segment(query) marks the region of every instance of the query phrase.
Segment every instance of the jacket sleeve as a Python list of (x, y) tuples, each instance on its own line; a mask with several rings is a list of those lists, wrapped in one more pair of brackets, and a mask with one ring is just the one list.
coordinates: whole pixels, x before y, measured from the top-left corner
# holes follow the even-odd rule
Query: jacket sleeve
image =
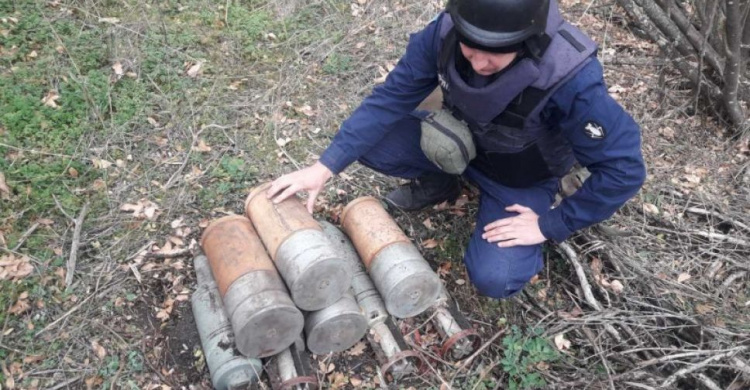
[(320, 162), (336, 174), (342, 171), (377, 144), (389, 131), (395, 130), (394, 125), (415, 109), (437, 86), (437, 43), (439, 39), (439, 26), (443, 14), (441, 14), (421, 31), (411, 35), (405, 53), (382, 85), (376, 87), (371, 95), (367, 97), (343, 124), (331, 143), (320, 157)]
[(589, 170), (591, 175), (576, 193), (562, 201), (559, 206), (540, 216), (539, 223), (541, 231), (546, 238), (561, 242), (578, 230), (610, 218), (628, 199), (635, 195), (645, 180), (646, 172), (641, 150), (640, 128), (629, 114), (609, 95), (603, 79), (603, 70), (598, 60), (594, 58), (572, 79), (555, 92), (545, 110), (545, 114), (563, 133), (570, 144), (578, 162)]

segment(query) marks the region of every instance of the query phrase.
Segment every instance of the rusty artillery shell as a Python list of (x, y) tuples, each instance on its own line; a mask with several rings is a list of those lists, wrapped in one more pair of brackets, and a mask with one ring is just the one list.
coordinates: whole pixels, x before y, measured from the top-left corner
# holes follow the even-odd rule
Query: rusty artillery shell
[(361, 312), (353, 294), (348, 290), (337, 302), (326, 308), (308, 314), (305, 323), (305, 331), (308, 349), (315, 354), (321, 355), (343, 351), (351, 347), (363, 337), (367, 330), (367, 322)]
[(255, 188), (248, 197), (245, 204), (246, 213), (258, 231), (262, 241), (289, 289), (293, 300), (299, 308), (308, 311), (320, 310), (336, 302), (350, 286), (351, 274), (341, 258), (334, 251), (317, 223), (295, 196), (291, 197), (276, 205), (264, 195), (270, 183)]
[(263, 357), (273, 355), (286, 348), (298, 337), (304, 325), (304, 317), (291, 300), (284, 284), (270, 260), (251, 223), (246, 217), (237, 215), (220, 218), (207, 227), (202, 236), (201, 244), (207, 256), (219, 291), (222, 297), (226, 312), (231, 321), (238, 350), (247, 357)]
[(436, 300), (441, 284), (437, 275), (383, 207), (378, 200), (372, 197), (363, 197), (354, 200), (344, 208), (341, 217), (343, 229), (351, 239), (372, 280), (383, 298), (389, 313), (397, 317), (406, 318), (418, 315), (431, 306)]
[(258, 381), (263, 368), (260, 360), (243, 356), (236, 350), (234, 338), (230, 322), (225, 312), (218, 289), (214, 281), (207, 258), (202, 254), (194, 258), (194, 266), (197, 277), (197, 287), (191, 298), (193, 312), (203, 351), (211, 376), (213, 387), (219, 390), (225, 390), (239, 388), (247, 388)]

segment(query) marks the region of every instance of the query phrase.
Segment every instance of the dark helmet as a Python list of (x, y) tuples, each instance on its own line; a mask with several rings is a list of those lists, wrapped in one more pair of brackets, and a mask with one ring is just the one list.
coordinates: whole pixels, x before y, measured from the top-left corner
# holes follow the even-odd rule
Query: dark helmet
[(447, 9), (450, 14), (459, 35), (481, 47), (498, 48), (517, 45), (544, 32), (546, 25), (550, 0), (450, 0)]

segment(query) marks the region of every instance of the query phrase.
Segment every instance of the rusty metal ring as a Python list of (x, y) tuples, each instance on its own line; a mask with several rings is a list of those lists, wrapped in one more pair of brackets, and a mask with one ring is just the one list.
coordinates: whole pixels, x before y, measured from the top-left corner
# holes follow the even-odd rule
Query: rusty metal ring
[(415, 351), (408, 350), (397, 353), (387, 362), (381, 366), (381, 372), (385, 375), (388, 373), (393, 365), (402, 360), (410, 358), (417, 358), (417, 372), (419, 373), (423, 372), (425, 365), (423, 358)]
[(291, 390), (294, 386), (304, 384), (308, 384), (312, 385), (311, 389), (317, 389), (318, 385), (318, 381), (316, 377), (310, 376), (299, 376), (285, 381), (280, 384), (280, 390)]
[(473, 350), (472, 352), (476, 351), (481, 345), (481, 338), (475, 330), (470, 328), (471, 329), (466, 329), (453, 335), (444, 342), (440, 352), (441, 357), (445, 358), (448, 351), (460, 340), (466, 337), (470, 337), (473, 339), (472, 344)]

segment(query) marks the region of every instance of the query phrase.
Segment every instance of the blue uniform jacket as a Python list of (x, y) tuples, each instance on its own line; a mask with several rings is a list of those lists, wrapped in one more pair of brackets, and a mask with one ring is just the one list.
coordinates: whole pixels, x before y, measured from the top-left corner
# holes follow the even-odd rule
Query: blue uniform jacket
[[(546, 238), (561, 242), (575, 231), (607, 219), (639, 190), (646, 176), (641, 150), (640, 127), (608, 93), (600, 62), (594, 59), (555, 92), (544, 109), (542, 114), (553, 126), (563, 133), (570, 144), (578, 162), (590, 171), (591, 175), (574, 195), (565, 199), (559, 206), (540, 216), (539, 222), (540, 230)], [(438, 85), (437, 72), (440, 16), (419, 32), (412, 34), (405, 53), (383, 84), (376, 87), (373, 91), (341, 126), (340, 130), (320, 158), (320, 162), (336, 174), (363, 155), (381, 140), (387, 132), (396, 130), (393, 125), (414, 110)], [(585, 126), (593, 121), (604, 129), (606, 135), (599, 140), (586, 135)]]

